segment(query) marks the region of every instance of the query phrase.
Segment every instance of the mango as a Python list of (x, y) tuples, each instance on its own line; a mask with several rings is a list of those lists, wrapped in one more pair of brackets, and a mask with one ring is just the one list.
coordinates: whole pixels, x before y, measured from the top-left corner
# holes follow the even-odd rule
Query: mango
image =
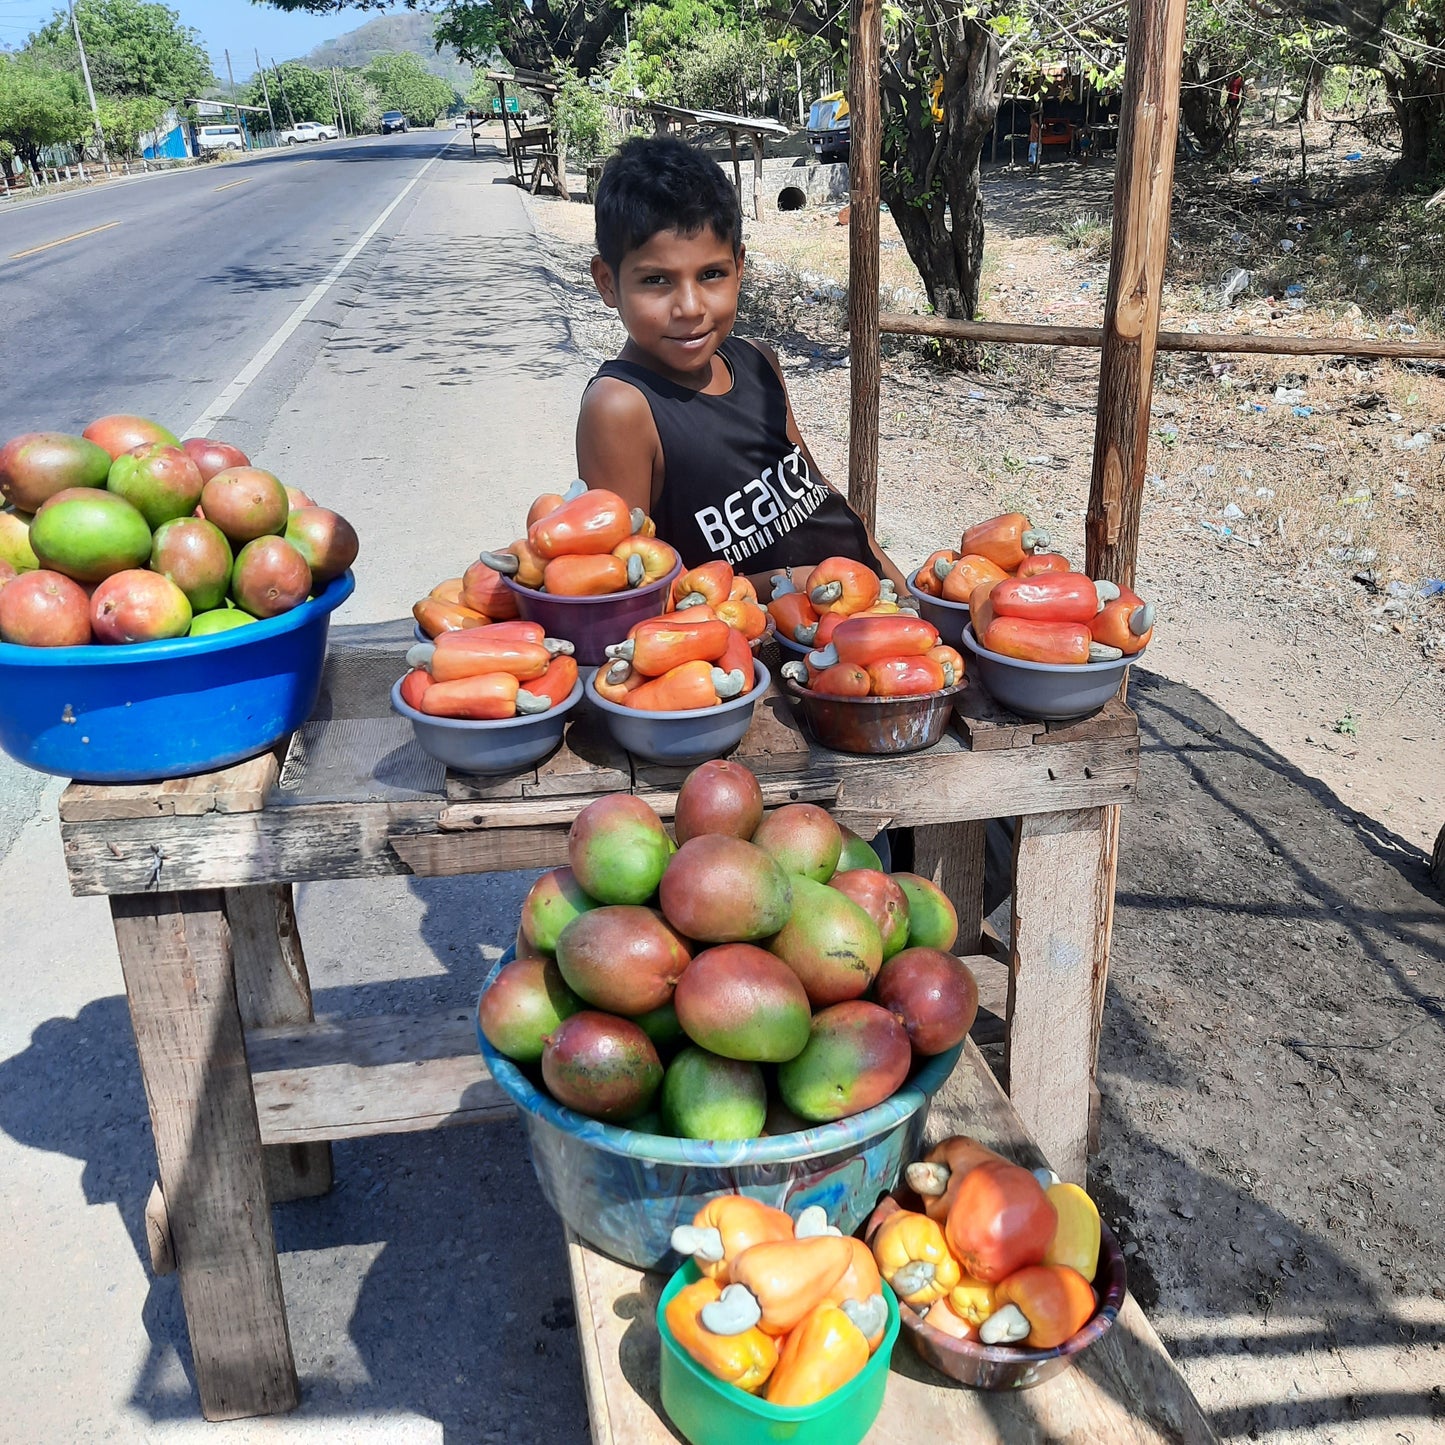
[(55, 432), (35, 432), (16, 436), (0, 447), (0, 497), (23, 513), (34, 513), (51, 496), (64, 488), (104, 488), (111, 463), (109, 454), (88, 439)]
[(195, 614), (191, 623), (188, 635), (193, 637), (208, 636), (232, 630), (254, 622), (258, 620), (242, 610), (232, 607), (220, 607)]
[(731, 1140), (754, 1139), (762, 1133), (767, 1111), (766, 1089), (762, 1071), (757, 1064), (722, 1058), (694, 1046), (682, 1050), (664, 1072), (661, 1094), (661, 1120), (666, 1131), (682, 1138)]
[(775, 858), (787, 873), (800, 875), (819, 883), (827, 883), (836, 870), (842, 852), (843, 838), (840, 827), (825, 810), (813, 804), (799, 803), (785, 805), (764, 816), (751, 841)]
[(199, 502), (204, 484), (199, 468), (189, 454), (180, 447), (164, 443), (151, 443), (124, 453), (113, 461), (108, 474), (107, 489), (135, 505), (152, 529), (159, 528), (169, 521), (192, 516)]
[(534, 884), (522, 906), (520, 937), (537, 950), (549, 955), (555, 954), (557, 940), (564, 928), (575, 918), (597, 906), (596, 902), (582, 889), (571, 869), (564, 866), (542, 874)]
[(212, 523), (189, 516), (166, 522), (155, 531), (150, 562), (151, 569), (168, 577), (185, 593), (195, 612), (204, 613), (224, 606), (234, 560), (231, 548), (224, 535)]
[(139, 446), (156, 443), (180, 446), (180, 439), (165, 427), (149, 419), (129, 414), (117, 414), (102, 417), (90, 423), (83, 431), (83, 437), (103, 449), (113, 459)]
[(674, 987), (692, 960), (687, 944), (657, 911), (634, 905), (606, 905), (583, 913), (566, 926), (557, 940), (556, 961), (566, 983), (591, 1006), (624, 1015), (642, 1015), (672, 1000)]
[(644, 801), (628, 794), (610, 794), (587, 805), (574, 820), (568, 836), (568, 862), (581, 888), (603, 904), (641, 904), (647, 902), (657, 890), (674, 847), (658, 817)]
[(679, 792), (674, 815), (674, 834), (680, 846), (693, 837), (709, 834), (722, 834), (744, 840), (750, 840), (763, 816), (763, 798), (756, 776), (742, 764), (722, 759), (704, 762), (687, 776)]
[(767, 938), (778, 931), (790, 917), (793, 895), (787, 874), (767, 852), (747, 841), (719, 834), (704, 834), (687, 840), (668, 862), (658, 892), (663, 913), (685, 936), (702, 942), (721, 943)]
[(585, 1009), (563, 1020), (545, 1039), (540, 1067), (545, 1085), (558, 1102), (582, 1114), (608, 1122), (622, 1124), (644, 1114), (652, 1104), (664, 1076), (658, 1055), (647, 1035), (633, 1021)]
[(860, 999), (827, 1007), (814, 1016), (808, 1044), (796, 1058), (779, 1066), (777, 1077), (779, 1093), (786, 1106), (809, 1123), (824, 1123), (859, 1113), (888, 1099), (906, 1080), (913, 1056), (904, 1028), (888, 1010)]
[(793, 907), (788, 921), (770, 943), (770, 948), (800, 979), (814, 1008), (860, 997), (868, 989), (882, 964), (882, 941), (877, 926), (865, 911), (840, 891), (797, 875), (792, 879)]
[(108, 491), (86, 489), (82, 494), (50, 503), (32, 522), (29, 535), (32, 548), (42, 565), (80, 582), (99, 582), (120, 571), (146, 567), (152, 550), (151, 532), (140, 512), (126, 500)]
[(676, 1010), (674, 1000), (634, 1017), (634, 1021), (639, 1025), (651, 1040), (661, 1056), (665, 1057), (675, 1053), (678, 1047), (687, 1042), (687, 1036), (682, 1028)]
[(859, 905), (873, 920), (879, 929), (883, 947), (883, 959), (888, 959), (906, 947), (909, 934), (909, 918), (907, 897), (897, 882), (881, 870), (869, 868), (858, 868), (833, 875), (830, 885)]
[(896, 873), (891, 875), (903, 890), (909, 905), (909, 946), (922, 946), (946, 951), (952, 948), (958, 937), (958, 922), (956, 909), (945, 893), (932, 881), (911, 873)]
[(30, 543), (29, 532), (31, 523), (29, 517), (12, 510), (0, 510), (0, 561), (6, 562), (18, 573), (35, 570), (40, 566)]
[(732, 1059), (762, 1062), (782, 1062), (796, 1056), (808, 1042), (811, 1019), (808, 997), (799, 979), (781, 959), (748, 943), (735, 943), (707, 949), (696, 956), (678, 982), (673, 1001), (679, 1022), (688, 1037), (713, 1053)]
[(882, 870), (883, 866), (882, 859), (871, 843), (846, 827), (841, 827), (843, 838), (843, 849), (835, 871), (839, 873), (861, 868), (866, 868)]
[(535, 1063), (541, 1059), (544, 1048), (543, 1040), (566, 1018), (584, 1009), (583, 1001), (568, 988), (554, 962), (536, 958), (514, 960), (501, 969), (479, 1001), (478, 1021), (482, 1034), (498, 1052), (520, 1063)]
[(916, 1053), (927, 1055), (939, 1054), (962, 1042), (973, 1025), (978, 1009), (978, 988), (971, 970), (956, 955), (927, 947), (909, 947), (885, 962), (874, 985), (874, 997), (879, 1005), (895, 1015), (904, 1028)]

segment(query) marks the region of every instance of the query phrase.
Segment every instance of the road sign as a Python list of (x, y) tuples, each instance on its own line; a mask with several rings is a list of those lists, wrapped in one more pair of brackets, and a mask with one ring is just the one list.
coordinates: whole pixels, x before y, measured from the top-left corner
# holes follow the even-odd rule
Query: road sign
[(197, 101), (195, 107), (197, 115), (203, 117), (216, 117), (224, 114), (224, 107), (219, 103), (207, 101)]
[[(520, 113), (520, 106), (519, 99), (514, 96), (508, 96), (506, 103), (507, 113), (516, 115)], [(500, 98), (493, 97), (491, 103), (493, 113), (499, 115), (502, 111), (502, 104)]]

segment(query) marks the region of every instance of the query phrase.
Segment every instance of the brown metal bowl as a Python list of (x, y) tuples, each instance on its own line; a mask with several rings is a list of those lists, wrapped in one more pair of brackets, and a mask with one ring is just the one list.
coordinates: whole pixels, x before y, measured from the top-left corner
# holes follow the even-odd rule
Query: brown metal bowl
[[(1123, 1305), (1128, 1285), (1123, 1252), (1108, 1225), (1101, 1222), (1101, 1241), (1098, 1270), (1093, 1283), (1100, 1302), (1095, 1314), (1073, 1337), (1053, 1349), (1044, 1350), (1015, 1345), (988, 1346), (980, 1342), (960, 1340), (932, 1327), (914, 1308), (899, 1300), (900, 1322), (916, 1353), (928, 1364), (950, 1378), (973, 1388), (994, 1391), (1030, 1389), (1069, 1369), (1080, 1354), (1109, 1331)], [(885, 1219), (902, 1207), (893, 1195), (884, 1196), (864, 1227), (864, 1239), (870, 1241)]]
[(810, 733), (820, 745), (837, 751), (873, 755), (906, 754), (931, 747), (940, 740), (949, 722), (953, 700), (967, 684), (963, 681), (937, 692), (913, 696), (886, 698), (848, 698), (816, 694), (786, 678), (780, 679)]

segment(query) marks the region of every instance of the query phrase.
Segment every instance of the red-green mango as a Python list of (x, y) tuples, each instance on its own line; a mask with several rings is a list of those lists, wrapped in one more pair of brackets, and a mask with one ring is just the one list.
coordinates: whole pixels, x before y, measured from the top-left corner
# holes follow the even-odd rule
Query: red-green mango
[(625, 1123), (647, 1112), (661, 1083), (664, 1071), (652, 1042), (634, 1021), (584, 1009), (565, 1018), (545, 1039), (541, 1067), (544, 1083), (557, 1101), (578, 1112), (610, 1123)]
[(882, 963), (882, 942), (877, 926), (866, 912), (844, 894), (829, 886), (796, 876), (792, 879), (793, 909), (786, 924), (771, 941), (770, 948), (799, 977), (815, 1009), (859, 997), (868, 990)]
[[(521, 914), (521, 939), (546, 955), (555, 954), (558, 939), (563, 929), (579, 915), (596, 907), (596, 901), (582, 889), (570, 867), (561, 867), (542, 874), (534, 884), (523, 904)], [(518, 954), (524, 952), (519, 943)]]
[(674, 833), (679, 846), (694, 837), (709, 834), (722, 834), (745, 840), (751, 839), (763, 816), (763, 798), (756, 776), (742, 764), (723, 759), (706, 761), (687, 776), (679, 792), (674, 815)]
[(950, 953), (926, 947), (909, 947), (886, 961), (875, 982), (874, 997), (879, 1005), (895, 1015), (904, 1028), (916, 1053), (927, 1055), (939, 1054), (962, 1042), (973, 1025), (978, 1009), (978, 990), (974, 975), (964, 962)]
[(774, 857), (787, 873), (800, 875), (819, 883), (826, 883), (836, 870), (843, 847), (843, 836), (838, 824), (824, 809), (808, 802), (785, 805), (765, 815), (751, 840)]
[(578, 882), (588, 894), (603, 904), (643, 904), (655, 894), (674, 847), (659, 818), (645, 802), (629, 794), (611, 794), (586, 805), (574, 821), (568, 835), (568, 861)]
[(958, 935), (958, 921), (956, 909), (946, 894), (932, 881), (911, 873), (896, 873), (891, 875), (903, 891), (908, 901), (909, 917), (908, 945), (948, 950), (953, 947)]
[(670, 922), (686, 936), (702, 942), (717, 943), (763, 939), (777, 932), (790, 916), (793, 895), (787, 874), (767, 852), (747, 841), (719, 834), (704, 834), (687, 840), (668, 862), (659, 887), (660, 906)]
[(906, 1080), (913, 1057), (905, 1029), (886, 1008), (856, 999), (824, 1009), (813, 1017), (810, 1041), (798, 1057), (778, 1067), (778, 1089), (784, 1103), (800, 1117), (812, 1123), (828, 1122), (865, 1111), (891, 1096)]
[(733, 1059), (780, 1063), (796, 1056), (808, 1042), (811, 1014), (808, 997), (800, 980), (781, 959), (751, 944), (733, 943), (707, 949), (696, 956), (678, 982), (673, 1001), (681, 1027), (692, 1040), (713, 1053)]
[(518, 1062), (535, 1063), (543, 1056), (544, 1040), (566, 1018), (584, 1009), (583, 1002), (568, 988), (554, 962), (536, 957), (515, 960), (502, 968), (479, 1002), (478, 1021), (483, 1035), (497, 1051)]
[(110, 455), (105, 450), (84, 438), (56, 432), (35, 432), (18, 435), (0, 447), (0, 497), (22, 512), (33, 513), (51, 496), (64, 488), (104, 488), (111, 463)]
[(557, 942), (556, 959), (565, 982), (591, 1006), (624, 1015), (642, 1015), (671, 1001), (675, 985), (692, 958), (685, 942), (670, 926), (659, 911), (634, 905), (607, 905), (582, 913), (562, 930)]
[(883, 957), (885, 961), (906, 947), (909, 934), (909, 915), (907, 898), (899, 884), (885, 872), (870, 868), (858, 868), (834, 875), (829, 886), (843, 893), (867, 912), (879, 929), (883, 947)]

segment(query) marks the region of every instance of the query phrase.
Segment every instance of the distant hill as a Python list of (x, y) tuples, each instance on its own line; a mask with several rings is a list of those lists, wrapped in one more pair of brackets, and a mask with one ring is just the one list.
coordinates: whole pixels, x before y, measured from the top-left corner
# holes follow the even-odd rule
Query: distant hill
[(341, 36), (318, 46), (301, 60), (314, 68), (360, 68), (379, 55), (411, 52), (420, 57), (427, 70), (445, 80), (464, 94), (471, 82), (473, 67), (461, 61), (449, 46), (438, 55), (433, 42), (434, 16), (425, 13), (405, 12), (380, 16)]

